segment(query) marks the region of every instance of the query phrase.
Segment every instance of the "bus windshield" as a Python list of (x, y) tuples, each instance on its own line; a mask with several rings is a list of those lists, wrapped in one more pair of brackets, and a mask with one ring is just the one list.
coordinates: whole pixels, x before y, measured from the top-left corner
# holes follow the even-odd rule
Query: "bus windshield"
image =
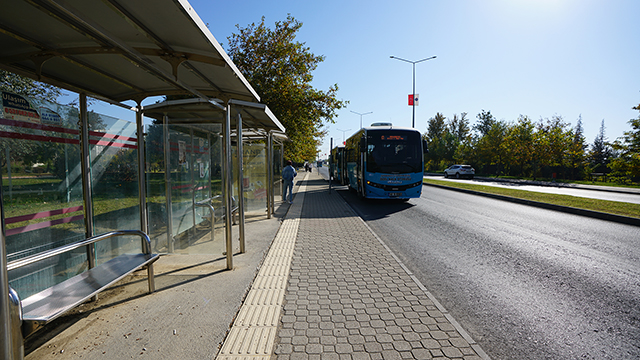
[(422, 166), (422, 146), (419, 132), (412, 131), (404, 131), (372, 130), (367, 132), (367, 156), (366, 171), (378, 173), (413, 173), (423, 171)]

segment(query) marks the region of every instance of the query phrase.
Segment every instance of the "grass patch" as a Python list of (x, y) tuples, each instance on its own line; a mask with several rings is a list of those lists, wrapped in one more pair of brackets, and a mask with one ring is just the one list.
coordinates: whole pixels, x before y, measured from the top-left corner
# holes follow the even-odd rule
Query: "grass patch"
[(499, 195), (534, 201), (595, 211), (637, 218), (640, 218), (640, 204), (636, 204), (604, 200), (585, 198), (566, 195), (551, 194), (505, 188), (481, 185), (470, 183), (464, 183), (430, 179), (424, 179), (423, 183), (434, 184), (454, 188), (458, 188)]

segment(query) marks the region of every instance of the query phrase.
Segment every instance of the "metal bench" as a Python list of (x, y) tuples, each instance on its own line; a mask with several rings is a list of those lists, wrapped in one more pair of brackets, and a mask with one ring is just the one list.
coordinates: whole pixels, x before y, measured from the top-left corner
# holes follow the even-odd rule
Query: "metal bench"
[[(213, 225), (215, 222), (215, 207), (213, 207), (212, 202), (217, 199), (221, 198), (221, 195), (216, 195), (216, 196), (199, 201), (193, 203), (197, 207), (204, 207), (208, 208), (210, 212), (210, 216), (209, 220), (212, 225), (212, 229), (211, 240), (214, 241), (213, 229)], [(232, 198), (232, 217), (233, 225), (236, 225), (236, 218), (238, 214), (239, 207), (236, 199), (233, 195)], [(220, 217), (224, 220), (225, 216), (224, 211), (223, 212)], [(224, 210), (224, 206), (222, 209)]]
[(84, 302), (139, 268), (147, 267), (149, 294), (155, 290), (153, 263), (159, 258), (159, 254), (152, 254), (150, 240), (147, 234), (138, 230), (121, 230), (106, 233), (76, 242), (38, 254), (12, 261), (7, 266), (8, 271), (32, 264), (115, 236), (140, 236), (142, 243), (142, 252), (133, 254), (122, 254), (104, 263), (20, 301), (22, 316), (21, 336), (26, 337), (36, 331), (47, 323), (55, 319)]

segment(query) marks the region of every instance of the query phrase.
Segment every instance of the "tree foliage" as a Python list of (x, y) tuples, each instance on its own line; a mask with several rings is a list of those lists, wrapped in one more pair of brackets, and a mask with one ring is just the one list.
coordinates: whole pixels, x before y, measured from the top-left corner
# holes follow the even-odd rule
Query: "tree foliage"
[[(585, 140), (582, 117), (579, 116), (574, 127), (558, 115), (535, 122), (525, 115), (520, 115), (516, 121), (497, 120), (489, 111), (482, 110), (477, 116), (477, 123), (470, 127), (465, 113), (455, 115), (449, 120), (439, 113), (428, 121), (424, 137), (428, 142), (430, 151), (426, 158), (425, 171), (440, 171), (455, 163), (464, 163), (472, 165), (478, 174), (506, 175), (519, 177), (550, 178), (554, 175), (559, 179), (586, 179), (593, 172), (610, 174), (612, 179), (621, 182), (640, 181), (640, 116), (629, 121), (632, 130), (625, 132), (624, 136), (612, 143), (607, 142), (603, 120), (598, 134), (590, 146)], [(640, 105), (633, 108), (640, 111)]]
[(315, 89), (311, 84), (313, 78), (312, 73), (325, 58), (314, 55), (304, 43), (296, 41), (296, 35), (303, 24), (289, 15), (286, 20), (276, 22), (274, 30), (266, 27), (264, 16), (259, 24), (253, 23), (243, 29), (237, 25), (238, 33), (229, 37), (228, 53), (233, 61), (261, 97), (261, 101), (267, 105), (286, 128), (286, 132), (292, 143), (285, 143), (285, 157), (296, 162), (315, 159), (316, 150), (325, 131), (322, 126), (326, 122), (333, 123), (336, 111), (346, 106), (346, 102), (337, 99), (338, 85), (334, 84), (326, 91)]
[(0, 90), (1, 90), (33, 98), (39, 98), (54, 102), (61, 94), (60, 89), (52, 85), (46, 84), (0, 69)]
[[(637, 118), (629, 120), (631, 127), (630, 131), (624, 132), (623, 136), (612, 144), (614, 150), (618, 151), (618, 156), (613, 159), (608, 166), (612, 169), (612, 175), (625, 180), (629, 179), (633, 181), (640, 181), (640, 114)], [(640, 104), (632, 109), (640, 110)]]
[(447, 127), (446, 118), (442, 113), (437, 113), (434, 117), (429, 119), (427, 132), (424, 137), (427, 141), (429, 152), (426, 157), (425, 160), (429, 166), (439, 166), (444, 163), (451, 161), (453, 159), (458, 144), (457, 140)]
[(568, 155), (569, 167), (571, 172), (570, 177), (574, 179), (582, 179), (585, 174), (586, 166), (585, 160), (586, 158), (586, 151), (588, 147), (584, 134), (581, 115), (580, 114), (576, 126), (573, 131), (573, 136), (571, 144), (568, 150)]
[(477, 115), (478, 123), (474, 127), (480, 134), (481, 137), (487, 134), (496, 121), (495, 117), (491, 113), (490, 111), (485, 111), (484, 109)]
[(470, 133), (469, 121), (467, 118), (467, 113), (463, 111), (460, 115), (454, 114), (453, 118), (448, 122), (449, 131), (455, 136), (457, 140), (461, 143), (469, 139)]
[(439, 138), (444, 135), (445, 131), (447, 131), (446, 124), (446, 120), (445, 116), (441, 113), (436, 113), (435, 117), (431, 118), (428, 122), (427, 135), (427, 140), (431, 142)]
[(504, 167), (507, 163), (509, 153), (507, 152), (506, 141), (505, 142), (508, 132), (508, 125), (503, 121), (498, 121), (494, 120), (487, 123), (487, 127), (483, 129), (486, 133), (478, 139), (476, 145), (477, 157), (483, 165), (490, 166), (491, 172), (500, 175), (503, 171)]
[(509, 127), (505, 142), (506, 142), (506, 146), (511, 152), (511, 158), (513, 170), (517, 171), (526, 176), (532, 176), (534, 169), (532, 162), (534, 158), (533, 153), (533, 148), (536, 138), (535, 129), (535, 125), (528, 116), (520, 115), (516, 123)]
[(604, 120), (602, 120), (601, 126), (598, 134), (594, 140), (589, 153), (589, 159), (592, 169), (596, 172), (606, 172), (610, 159), (613, 154), (611, 146), (607, 142), (607, 138), (605, 134), (605, 129)]

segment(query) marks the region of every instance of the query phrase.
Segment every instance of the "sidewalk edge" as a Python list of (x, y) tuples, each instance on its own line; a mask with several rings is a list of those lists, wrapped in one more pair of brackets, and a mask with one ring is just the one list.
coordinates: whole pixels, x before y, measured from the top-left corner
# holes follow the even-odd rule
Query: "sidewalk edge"
[(444, 315), (460, 334), (470, 345), (482, 359), (487, 360), (491, 359), (481, 347), (455, 319), (427, 288), (422, 284), (387, 245), (357, 213), (350, 204), (340, 197), (349, 207), (354, 216), (358, 218), (370, 232), (387, 251), (416, 284)]

